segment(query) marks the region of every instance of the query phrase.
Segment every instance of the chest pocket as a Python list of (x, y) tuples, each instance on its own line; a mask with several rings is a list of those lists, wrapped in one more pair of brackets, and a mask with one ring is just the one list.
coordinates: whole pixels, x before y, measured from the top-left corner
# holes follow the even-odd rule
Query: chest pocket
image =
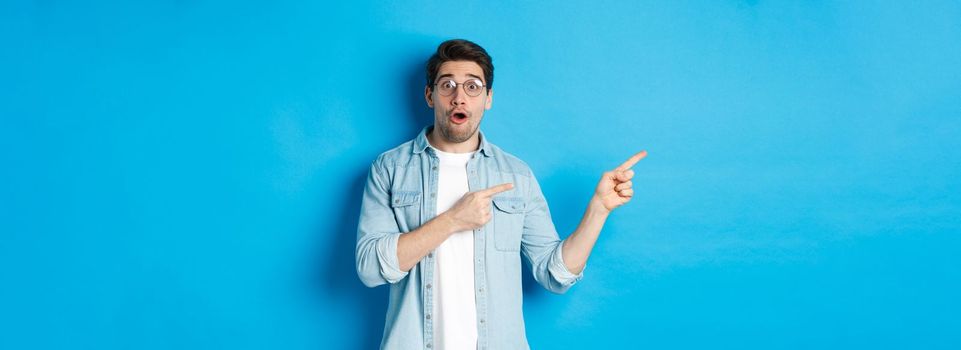
[(492, 220), (494, 232), (495, 248), (501, 251), (519, 251), (523, 231), (525, 203), (521, 197), (494, 197), (492, 200), (494, 208)]
[(390, 205), (393, 209), (399, 228), (404, 231), (410, 231), (412, 228), (420, 227), (420, 206), (418, 205), (421, 201), (421, 191), (393, 191), (390, 201)]

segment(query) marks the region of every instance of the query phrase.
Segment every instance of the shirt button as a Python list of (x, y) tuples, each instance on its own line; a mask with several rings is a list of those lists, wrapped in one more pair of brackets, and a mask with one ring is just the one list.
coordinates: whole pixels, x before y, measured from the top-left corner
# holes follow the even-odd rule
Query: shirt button
[(431, 284), (427, 284), (426, 287), (427, 289), (431, 289), (432, 285)]
[(483, 293), (484, 291), (483, 287), (482, 289), (481, 287), (479, 290), (480, 293)]
[(431, 315), (429, 314), (427, 314), (426, 317), (426, 319), (430, 320), (431, 319)]
[(433, 256), (433, 253), (429, 253), (428, 256), (430, 258), (434, 257)]
[(431, 198), (435, 198), (436, 194), (435, 193), (431, 193)]
[(427, 344), (426, 345), (427, 348), (431, 348), (433, 346), (429, 343)]
[(485, 321), (484, 319), (481, 319), (480, 322), (481, 323), (483, 324)]
[(432, 169), (433, 170), (437, 170), (437, 166), (433, 166)]

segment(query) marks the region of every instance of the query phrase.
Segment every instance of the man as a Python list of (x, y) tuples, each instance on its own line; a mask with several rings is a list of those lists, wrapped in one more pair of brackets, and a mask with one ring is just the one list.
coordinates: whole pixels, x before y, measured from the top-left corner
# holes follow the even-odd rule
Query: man
[(361, 281), (369, 287), (390, 283), (390, 300), (381, 348), (394, 349), (528, 349), (522, 314), (521, 252), (530, 263), (535, 281), (554, 293), (563, 293), (581, 278), (586, 261), (610, 211), (628, 202), (633, 196), (631, 167), (647, 154), (643, 150), (612, 171), (604, 173), (576, 231), (561, 242), (551, 220), (548, 205), (528, 165), (489, 142), (479, 128), (485, 110), (492, 108), (493, 68), (489, 54), (477, 44), (462, 39), (443, 42), (427, 63), (426, 103), (434, 110), (434, 124), (425, 128), (414, 139), (380, 155), (371, 165), (362, 202), (356, 249), (356, 268)]

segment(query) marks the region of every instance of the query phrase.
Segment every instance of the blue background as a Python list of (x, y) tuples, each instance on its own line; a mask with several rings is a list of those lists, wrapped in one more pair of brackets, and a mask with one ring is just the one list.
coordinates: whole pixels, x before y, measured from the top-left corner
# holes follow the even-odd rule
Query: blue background
[(0, 349), (261, 349), (374, 348), (380, 342), (388, 288), (366, 289), (353, 268), (356, 221), (366, 168), (377, 154), (407, 140), (433, 119), (423, 100), (423, 63), (441, 41), (460, 36), (488, 48), (495, 61), (495, 101), (481, 126), (493, 142), (528, 162), (540, 179), (562, 238), (574, 229), (600, 174), (642, 148), (650, 153), (636, 168), (636, 199), (611, 216), (589, 262), (583, 282), (558, 297), (525, 280), (525, 311), (529, 340), (535, 348), (769, 349), (836, 348), (961, 348), (961, 258), (961, 3), (954, 1), (894, 2), (834, 2), (704, 1), (639, 4), (599, 1), (588, 4), (465, 2), (386, 2), (349, 5), (220, 1), (160, 1), (75, 4), (57, 1), (4, 1), (0, 8)]

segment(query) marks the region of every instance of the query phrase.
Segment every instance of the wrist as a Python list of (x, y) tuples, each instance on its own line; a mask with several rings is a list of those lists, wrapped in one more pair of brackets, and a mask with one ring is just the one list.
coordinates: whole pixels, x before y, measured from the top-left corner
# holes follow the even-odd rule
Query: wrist
[(439, 220), (440, 227), (443, 227), (443, 231), (446, 235), (450, 235), (460, 230), (459, 226), (449, 211), (447, 211), (442, 213), (435, 218)]
[(588, 206), (588, 211), (595, 214), (603, 215), (607, 215), (612, 211), (605, 206), (604, 206), (603, 202), (598, 196), (594, 195), (591, 199)]

